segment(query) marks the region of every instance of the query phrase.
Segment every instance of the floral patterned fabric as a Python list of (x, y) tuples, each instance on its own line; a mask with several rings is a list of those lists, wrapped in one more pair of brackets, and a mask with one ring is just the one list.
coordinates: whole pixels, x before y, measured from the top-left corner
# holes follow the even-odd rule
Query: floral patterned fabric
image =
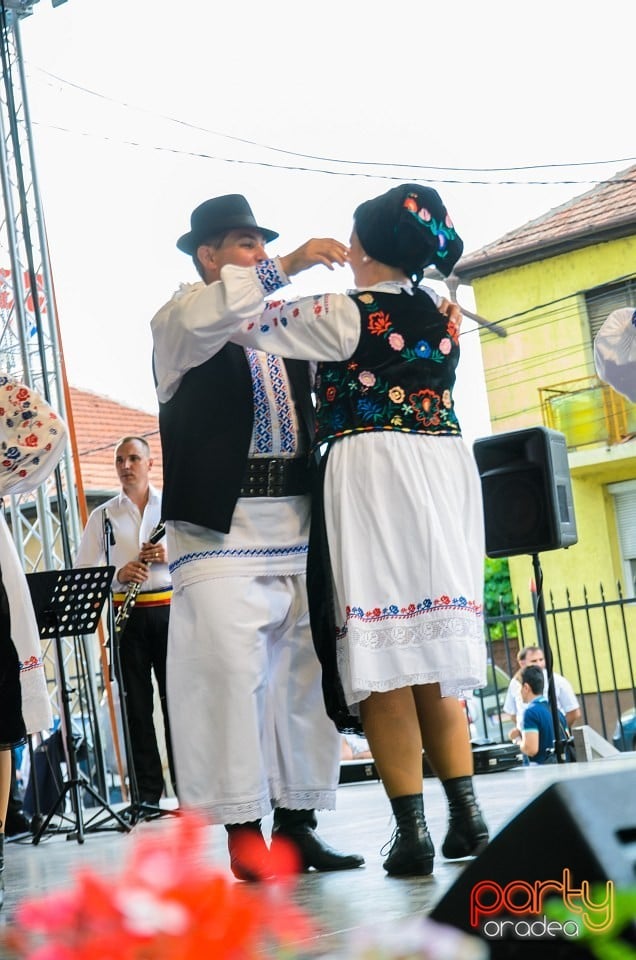
[[(34, 490), (49, 476), (64, 452), (67, 436), (66, 426), (45, 400), (27, 386), (0, 375), (0, 496), (28, 493)], [(0, 568), (10, 607), (11, 625), (11, 639), (19, 656), (22, 712), (28, 734), (50, 728), (52, 721), (38, 630), (25, 576), (3, 512), (0, 510)], [(15, 737), (6, 732), (13, 727), (14, 717), (8, 716), (10, 699), (6, 688), (0, 698), (0, 741), (5, 744), (15, 742)], [(8, 638), (4, 638), (2, 662), (8, 648)], [(9, 674), (5, 674), (5, 680), (9, 683)]]
[(324, 362), (319, 365), (316, 384), (318, 429), (317, 440), (318, 444), (357, 432), (384, 430), (441, 435), (461, 435), (461, 429), (454, 410), (452, 392), (459, 355), (459, 332), (456, 325), (442, 316), (426, 293), (418, 289), (413, 296), (403, 292), (398, 296), (378, 291), (359, 292), (353, 297), (361, 314), (361, 335), (357, 349), (348, 361), (340, 363)]
[(66, 440), (66, 427), (47, 403), (25, 385), (12, 380), (5, 376), (0, 376), (0, 496), (28, 492), (34, 489), (49, 475), (62, 454)]

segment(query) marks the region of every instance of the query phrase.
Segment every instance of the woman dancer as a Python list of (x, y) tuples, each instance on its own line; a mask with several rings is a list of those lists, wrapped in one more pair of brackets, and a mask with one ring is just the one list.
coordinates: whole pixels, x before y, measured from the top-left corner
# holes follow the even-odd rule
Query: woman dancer
[[(48, 730), (53, 725), (37, 624), (25, 575), (4, 516), (4, 510), (0, 508), (0, 908), (4, 900), (4, 831), (11, 784), (11, 749), (25, 741), (27, 734)], [(44, 400), (28, 387), (4, 376), (0, 376), (0, 496), (30, 492), (43, 482), (56, 466), (64, 451), (67, 434), (66, 426)]]
[(425, 268), (432, 264), (448, 276), (464, 247), (436, 190), (405, 183), (361, 204), (355, 211), (349, 258), (357, 287), (354, 292), (304, 298), (286, 303), (260, 301), (254, 310), (255, 272), (233, 267), (224, 268), (228, 313), (237, 316), (236, 342), (288, 357), (319, 360), (316, 379), (317, 427), (314, 449), (328, 449), (322, 461), (323, 495), (314, 504), (314, 529), (321, 524), (321, 502), (331, 575), (322, 584), (334, 588), (331, 604), (317, 588), (316, 565), (310, 562), (308, 577), (314, 636), (323, 664), (324, 689), (328, 710), (341, 731), (362, 725), (398, 824), (384, 866), (390, 875), (431, 874), (435, 850), (425, 821), (422, 791), (422, 747), (442, 784), (449, 802), (449, 824), (441, 852), (450, 859), (477, 854), (489, 836), (472, 788), (473, 759), (466, 719), (457, 698), (463, 690), (484, 686), (486, 663), (482, 608), (485, 547), (480, 481), (474, 460), (463, 440), (452, 398), (459, 353), (459, 327), (439, 312), (431, 295), (418, 287)]

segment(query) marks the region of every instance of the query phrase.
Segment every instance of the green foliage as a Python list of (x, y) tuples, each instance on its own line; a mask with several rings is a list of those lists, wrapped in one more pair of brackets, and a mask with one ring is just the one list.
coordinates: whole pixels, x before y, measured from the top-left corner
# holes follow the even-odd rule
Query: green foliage
[[(512, 615), (516, 612), (515, 608), (510, 579), (509, 564), (506, 558), (487, 558), (485, 562), (485, 573), (484, 606), (486, 617), (498, 617), (502, 615)], [(501, 623), (489, 624), (489, 635), (492, 640), (501, 640), (504, 636), (504, 625)], [(516, 622), (505, 623), (505, 635), (510, 638), (517, 637), (518, 633)]]
[[(580, 940), (598, 960), (636, 960), (636, 948), (634, 938), (636, 930), (636, 887), (614, 891), (613, 901), (612, 922), (609, 928), (599, 932), (587, 929), (581, 922), (581, 914), (572, 912), (560, 901), (556, 899), (547, 901), (545, 905), (545, 914), (550, 919), (554, 919), (563, 924), (568, 921), (575, 923), (581, 928)], [(592, 902), (601, 902), (606, 893), (602, 886), (591, 886)]]

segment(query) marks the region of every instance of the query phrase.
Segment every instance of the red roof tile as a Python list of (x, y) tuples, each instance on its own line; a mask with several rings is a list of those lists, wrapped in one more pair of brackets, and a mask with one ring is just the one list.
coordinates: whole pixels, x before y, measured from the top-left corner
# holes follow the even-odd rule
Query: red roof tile
[(508, 268), (543, 259), (578, 248), (636, 233), (636, 165), (617, 174), (588, 192), (579, 196), (514, 230), (488, 245), (462, 258), (455, 268), (455, 274), (464, 281)]
[(149, 444), (154, 461), (150, 476), (152, 484), (160, 489), (162, 485), (162, 461), (157, 415), (134, 409), (107, 397), (76, 388), (70, 386), (71, 416), (74, 428), (82, 482), (85, 492), (107, 491), (118, 492), (119, 485), (114, 466), (114, 451), (118, 440), (124, 436), (132, 435), (144, 437)]

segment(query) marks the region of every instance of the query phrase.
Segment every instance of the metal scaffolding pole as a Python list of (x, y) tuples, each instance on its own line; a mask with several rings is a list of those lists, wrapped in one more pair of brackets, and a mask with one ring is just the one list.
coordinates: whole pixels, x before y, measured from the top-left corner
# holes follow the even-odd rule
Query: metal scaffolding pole
[[(66, 409), (67, 388), (59, 338), (59, 330), (33, 146), (20, 39), (20, 20), (32, 13), (32, 4), (19, 0), (0, 0), (0, 53), (2, 76), (0, 87), (0, 171), (4, 216), (0, 224), (0, 374), (18, 379), (39, 392), (68, 423), (71, 412)], [(9, 498), (7, 517), (25, 573), (70, 568), (81, 534), (81, 528), (72, 453), (70, 445), (55, 471), (35, 493)], [(65, 637), (63, 645), (64, 667), (72, 689), (71, 714), (80, 723), (80, 732), (90, 751), (89, 765), (99, 791), (105, 792), (105, 768), (97, 715), (96, 667), (92, 647), (81, 638)], [(50, 641), (43, 650), (53, 714), (59, 719), (62, 692), (58, 687), (55, 651)]]

